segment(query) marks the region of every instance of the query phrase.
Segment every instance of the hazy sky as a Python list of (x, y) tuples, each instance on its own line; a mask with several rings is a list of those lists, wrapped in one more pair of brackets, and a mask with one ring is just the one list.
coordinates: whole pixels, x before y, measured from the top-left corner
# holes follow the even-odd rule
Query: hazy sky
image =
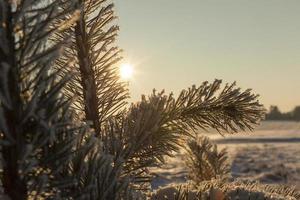
[(153, 88), (160, 90), (165, 88), (167, 92), (177, 92), (194, 84), (198, 85), (207, 80), (211, 82), (216, 78), (221, 79), (225, 82), (231, 82), (236, 80), (238, 85), (245, 89), (250, 88), (261, 95), (261, 101), (267, 108), (271, 105), (278, 105), (284, 111), (291, 109), (296, 105), (300, 105), (300, 0), (158, 0), (116, 0), (115, 2), (120, 28), (119, 46), (124, 49), (125, 62), (129, 62), (135, 66), (136, 73), (130, 83), (130, 90), (133, 101), (139, 99), (141, 94), (150, 94)]

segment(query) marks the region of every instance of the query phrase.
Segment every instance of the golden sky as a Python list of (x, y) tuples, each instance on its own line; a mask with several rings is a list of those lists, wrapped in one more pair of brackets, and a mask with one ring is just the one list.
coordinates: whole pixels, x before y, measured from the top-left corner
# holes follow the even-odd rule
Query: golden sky
[(165, 88), (168, 93), (172, 91), (176, 94), (182, 89), (189, 87), (193, 84), (200, 85), (204, 80), (212, 81), (216, 78), (228, 82), (237, 81), (238, 86), (245, 88), (252, 88), (254, 92), (260, 94), (260, 100), (267, 108), (271, 105), (278, 105), (282, 111), (289, 111), (296, 105), (300, 105), (300, 0), (165, 0), (115, 0), (116, 12), (119, 17), (120, 33), (118, 44), (125, 52), (123, 62), (128, 62), (134, 65), (135, 71), (134, 76), (130, 81), (130, 90), (133, 101), (138, 100), (141, 94), (150, 94), (153, 88), (160, 90)]

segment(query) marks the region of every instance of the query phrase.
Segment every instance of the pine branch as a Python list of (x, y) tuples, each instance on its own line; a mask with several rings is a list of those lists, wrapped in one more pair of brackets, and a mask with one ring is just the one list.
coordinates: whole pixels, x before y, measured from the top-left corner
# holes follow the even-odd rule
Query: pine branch
[(236, 132), (240, 130), (253, 129), (253, 125), (257, 125), (260, 120), (264, 118), (265, 110), (261, 104), (257, 101), (258, 95), (252, 94), (250, 88), (242, 92), (240, 88), (236, 88), (234, 83), (230, 85), (227, 84), (220, 92), (221, 80), (216, 80), (211, 84), (205, 82), (198, 88), (194, 87), (182, 91), (176, 100), (171, 96), (168, 97), (166, 109), (172, 111), (168, 120), (172, 123), (180, 124), (182, 127), (186, 127), (195, 130), (199, 127), (203, 129), (212, 128), (221, 131), (232, 133)]
[(218, 151), (216, 145), (211, 143), (208, 137), (199, 137), (193, 140), (189, 140), (187, 143), (185, 158), (185, 163), (188, 169), (189, 173), (189, 179), (193, 181), (197, 185), (201, 184), (202, 181), (210, 180), (215, 179), (226, 178), (230, 171), (230, 168), (227, 159), (227, 153), (225, 149)]
[(85, 134), (79, 136), (82, 138), (78, 142), (76, 146), (76, 152), (74, 156), (70, 162), (68, 166), (61, 171), (61, 178), (68, 179), (73, 179), (77, 180), (77, 185), (70, 185), (66, 187), (61, 191), (62, 199), (98, 199), (120, 199), (120, 195), (124, 194), (129, 191), (128, 186), (129, 181), (125, 178), (120, 178), (120, 171), (122, 162), (113, 166), (113, 156), (103, 153), (100, 140), (93, 135), (95, 134)]
[(62, 59), (57, 63), (59, 68), (71, 60), (74, 61), (62, 72), (65, 74), (72, 72), (76, 74), (70, 83), (65, 88), (65, 94), (78, 97), (72, 107), (77, 110), (79, 119), (90, 121), (92, 126), (99, 137), (101, 137), (101, 129), (102, 123), (110, 117), (115, 115), (125, 105), (125, 101), (128, 97), (128, 92), (125, 83), (121, 82), (115, 64), (121, 59), (120, 55), (120, 50), (113, 44), (117, 37), (118, 26), (112, 25), (115, 18), (113, 11), (113, 5), (105, 0), (101, 1), (84, 0), (86, 1), (78, 1), (81, 5), (80, 19), (77, 22), (74, 28), (67, 32), (56, 37), (59, 38), (71, 38), (73, 44), (69, 48)]
[(178, 151), (179, 147), (183, 144), (182, 140), (186, 137), (195, 137), (190, 131), (197, 131), (198, 127), (207, 129), (212, 128), (229, 132), (236, 132), (240, 129), (244, 131), (246, 127), (251, 130), (253, 126), (259, 123), (259, 120), (263, 118), (265, 110), (262, 105), (257, 102), (257, 95), (253, 95), (250, 90), (242, 91), (232, 85), (226, 85), (223, 90), (218, 91), (221, 81), (217, 80), (209, 85), (205, 82), (199, 88), (193, 87), (187, 90), (183, 90), (177, 99), (173, 98), (172, 94), (168, 96), (163, 93), (153, 93), (147, 100), (144, 96), (140, 102), (132, 105), (127, 113), (120, 117), (107, 122), (104, 129), (104, 143), (109, 153), (118, 157), (122, 157), (125, 161), (124, 174), (134, 174), (139, 179), (141, 175), (146, 174), (148, 166), (156, 166), (164, 161), (164, 156), (172, 156), (172, 151)]

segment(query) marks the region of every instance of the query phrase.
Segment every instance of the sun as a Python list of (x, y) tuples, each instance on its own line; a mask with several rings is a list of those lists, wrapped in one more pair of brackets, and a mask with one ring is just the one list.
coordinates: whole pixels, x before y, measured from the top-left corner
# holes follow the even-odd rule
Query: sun
[(120, 66), (120, 74), (121, 78), (127, 80), (131, 78), (133, 74), (133, 66), (127, 63), (123, 64)]

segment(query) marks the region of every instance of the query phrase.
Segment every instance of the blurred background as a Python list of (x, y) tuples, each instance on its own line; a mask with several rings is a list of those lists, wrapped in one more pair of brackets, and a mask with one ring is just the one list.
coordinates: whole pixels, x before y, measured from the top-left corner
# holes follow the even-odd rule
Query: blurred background
[(300, 71), (300, 1), (296, 0), (254, 0), (250, 1), (230, 0), (190, 0), (186, 1), (160, 0), (147, 1), (135, 0), (116, 0), (115, 4), (119, 18), (120, 31), (119, 44), (125, 51), (125, 62), (131, 63), (134, 67), (135, 74), (130, 81), (130, 89), (132, 101), (138, 100), (141, 94), (150, 94), (154, 86), (158, 91), (164, 88), (168, 92), (172, 91), (176, 94), (181, 90), (194, 84), (198, 85), (204, 81), (212, 81), (216, 78), (228, 82), (237, 81), (237, 85), (245, 89), (252, 88), (254, 92), (261, 95), (260, 99), (267, 109), (272, 105), (276, 105), (283, 112), (292, 111), (296, 105), (300, 105), (300, 83), (299, 79)]

